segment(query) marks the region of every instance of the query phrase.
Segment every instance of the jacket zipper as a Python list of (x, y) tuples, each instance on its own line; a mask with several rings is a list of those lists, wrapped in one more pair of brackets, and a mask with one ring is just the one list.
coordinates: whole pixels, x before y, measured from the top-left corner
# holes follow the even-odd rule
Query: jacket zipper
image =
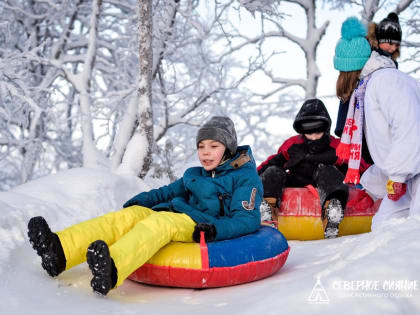
[(215, 170), (213, 170), (212, 173), (212, 178), (215, 178)]

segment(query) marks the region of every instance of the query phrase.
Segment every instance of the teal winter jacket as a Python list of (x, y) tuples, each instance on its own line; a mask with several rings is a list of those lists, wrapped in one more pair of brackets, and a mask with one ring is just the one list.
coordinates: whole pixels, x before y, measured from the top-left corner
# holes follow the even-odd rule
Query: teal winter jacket
[(197, 223), (208, 223), (214, 225), (217, 233), (216, 240), (228, 239), (255, 232), (260, 226), (260, 213), (259, 209), (263, 196), (263, 189), (261, 181), (256, 169), (256, 165), (249, 146), (240, 146), (233, 158), (220, 165), (212, 171), (207, 171), (202, 167), (193, 167), (186, 170), (182, 178), (166, 186), (136, 195), (124, 204), (124, 207), (135, 205), (145, 206), (157, 211), (162, 210), (184, 213), (191, 217)]

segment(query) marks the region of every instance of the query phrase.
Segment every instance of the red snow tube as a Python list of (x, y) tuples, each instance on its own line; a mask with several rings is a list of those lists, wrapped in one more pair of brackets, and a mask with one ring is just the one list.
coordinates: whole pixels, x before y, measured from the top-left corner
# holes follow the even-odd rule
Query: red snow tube
[(230, 286), (262, 279), (276, 273), (285, 263), (290, 250), (286, 239), (278, 230), (263, 225), (257, 232), (237, 238), (223, 241), (205, 243), (203, 239), (201, 243), (187, 243), (173, 242), (164, 247), (145, 264), (130, 275), (128, 279), (144, 283), (163, 286), (195, 288), (204, 288)]
[[(311, 186), (301, 188), (286, 188), (283, 193), (282, 200), (278, 215), (278, 228), (288, 240), (315, 240), (324, 238), (321, 216), (321, 209), (319, 197), (315, 188)], [(345, 209), (344, 218), (339, 227), (339, 236), (364, 233), (371, 231), (371, 225), (372, 217), (378, 210), (381, 200), (374, 201), (365, 191), (351, 187), (349, 191), (349, 200)]]

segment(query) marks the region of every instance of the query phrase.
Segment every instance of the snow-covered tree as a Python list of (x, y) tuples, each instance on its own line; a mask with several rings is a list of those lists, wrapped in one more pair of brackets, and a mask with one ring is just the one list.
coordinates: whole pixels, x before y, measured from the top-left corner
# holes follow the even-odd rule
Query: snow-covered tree
[[(167, 175), (172, 181), (194, 151), (196, 128), (214, 114), (230, 115), (236, 123), (239, 138), (253, 146), (256, 158), (261, 159), (271, 150), (276, 136), (269, 128), (271, 117), (290, 116), (303, 98), (315, 96), (320, 75), (317, 62), (317, 49), (329, 24), (317, 18), (321, 5), (340, 10), (350, 5), (361, 6), (361, 14), (376, 21), (383, 12), (394, 10), (401, 13), (404, 36), (403, 48), (412, 47), (404, 59), (411, 59), (410, 73), (418, 71), (418, 4), (414, 1), (392, 1), (391, 8), (386, 1), (357, 1), (272, 0), (165, 1), (105, 0), (46, 1), (6, 0), (0, 3), (0, 190), (61, 169), (81, 166), (104, 167), (141, 176), (148, 174)], [(277, 61), (289, 44), (300, 49), (306, 72), (297, 75), (275, 66)], [(306, 22), (306, 32), (298, 34), (285, 22), (294, 17), (284, 8), (285, 4), (299, 8)], [(272, 43), (279, 40), (283, 48), (273, 48)], [(152, 30), (143, 31), (143, 26)]]
[[(123, 36), (124, 26), (129, 19), (123, 13), (126, 2), (120, 1), (117, 6), (96, 1), (65, 1), (58, 3), (39, 1), (5, 1), (0, 4), (0, 13), (2, 17), (0, 41), (1, 66), (4, 70), (0, 79), (2, 99), (0, 119), (2, 152), (6, 152), (0, 162), (5, 175), (6, 182), (16, 184), (24, 182), (32, 178), (64, 167), (107, 165), (107, 161), (97, 147), (98, 138), (95, 134), (95, 120), (104, 112), (103, 108), (113, 108), (110, 104), (103, 107), (97, 107), (97, 100), (106, 93), (114, 92), (116, 83), (110, 84), (103, 89), (105, 81), (116, 73), (110, 66), (115, 64), (116, 56), (121, 49), (117, 41), (112, 42), (110, 37)], [(116, 19), (119, 23), (119, 28), (112, 25)]]
[[(1, 164), (3, 189), (41, 175), (64, 168), (84, 165), (89, 167), (106, 166), (113, 157), (113, 169), (124, 169), (142, 177), (149, 170), (151, 151), (155, 152), (155, 165), (170, 172), (167, 166), (183, 160), (192, 151), (182, 148), (183, 139), (192, 150), (194, 129), (183, 131), (178, 127), (185, 124), (197, 126), (213, 113), (220, 112), (230, 93), (235, 93), (239, 84), (255, 70), (248, 68), (236, 79), (230, 73), (230, 69), (239, 68), (228, 55), (220, 59), (211, 44), (220, 31), (219, 16), (207, 19), (198, 13), (200, 2), (154, 1), (153, 32), (143, 33), (153, 38), (153, 54), (151, 71), (147, 75), (153, 80), (147, 92), (143, 95), (142, 64), (147, 64), (144, 52), (139, 52), (139, 25), (145, 21), (136, 8), (146, 2), (133, 0), (119, 1), (65, 1), (58, 3), (39, 1), (2, 1), (0, 12), (2, 17), (1, 54), (1, 86), (2, 100), (0, 117), (1, 131)], [(155, 96), (148, 110), (143, 106), (142, 95), (149, 99), (151, 93)], [(229, 105), (233, 111), (242, 105), (237, 101)], [(141, 134), (147, 137), (147, 142), (136, 142)]]
[(135, 108), (131, 108), (126, 112), (126, 116), (120, 129), (118, 141), (115, 145), (117, 148), (113, 164), (114, 168), (118, 165), (118, 171), (133, 173), (141, 177), (145, 176), (149, 170), (152, 162), (152, 149), (154, 144), (153, 129), (152, 96), (153, 49), (152, 43), (153, 31), (152, 0), (138, 0), (138, 12), (139, 20), (138, 24), (139, 48), (139, 76), (138, 91), (134, 95), (133, 100), (138, 104), (129, 104), (130, 107), (135, 105)]
[[(240, 3), (252, 12), (260, 12), (262, 22), (264, 26), (263, 32), (259, 36), (243, 41), (240, 46), (256, 43), (260, 43), (273, 38), (284, 38), (296, 45), (304, 52), (306, 67), (306, 77), (297, 79), (280, 76), (269, 69), (264, 68), (265, 73), (271, 80), (276, 87), (266, 95), (268, 96), (277, 93), (292, 86), (296, 86), (303, 89), (305, 99), (315, 97), (317, 91), (318, 81), (321, 74), (317, 64), (317, 48), (323, 37), (329, 24), (329, 21), (324, 21), (321, 26), (317, 26), (317, 18), (316, 3), (319, 1), (311, 0), (287, 0), (282, 1), (278, 0), (267, 1), (249, 0), (241, 0)], [(306, 21), (306, 33), (304, 37), (296, 35), (293, 30), (287, 29), (283, 24), (287, 14), (286, 10), (282, 9), (281, 5), (286, 2), (298, 6), (303, 10)]]

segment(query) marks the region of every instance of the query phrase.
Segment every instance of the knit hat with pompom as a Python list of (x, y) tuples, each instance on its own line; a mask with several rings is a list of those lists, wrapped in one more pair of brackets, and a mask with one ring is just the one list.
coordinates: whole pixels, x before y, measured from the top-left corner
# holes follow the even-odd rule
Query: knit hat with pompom
[(399, 44), (402, 38), (402, 34), (401, 27), (399, 23), (399, 19), (397, 13), (391, 12), (386, 18), (382, 20), (376, 28), (376, 37), (379, 43), (383, 43), (386, 42), (391, 43), (395, 43)]
[(367, 32), (366, 27), (355, 17), (349, 17), (343, 23), (341, 29), (341, 37), (338, 42), (335, 49), (334, 64), (335, 69), (343, 72), (347, 72), (361, 70), (370, 56), (371, 52), (371, 46), (366, 38)]

